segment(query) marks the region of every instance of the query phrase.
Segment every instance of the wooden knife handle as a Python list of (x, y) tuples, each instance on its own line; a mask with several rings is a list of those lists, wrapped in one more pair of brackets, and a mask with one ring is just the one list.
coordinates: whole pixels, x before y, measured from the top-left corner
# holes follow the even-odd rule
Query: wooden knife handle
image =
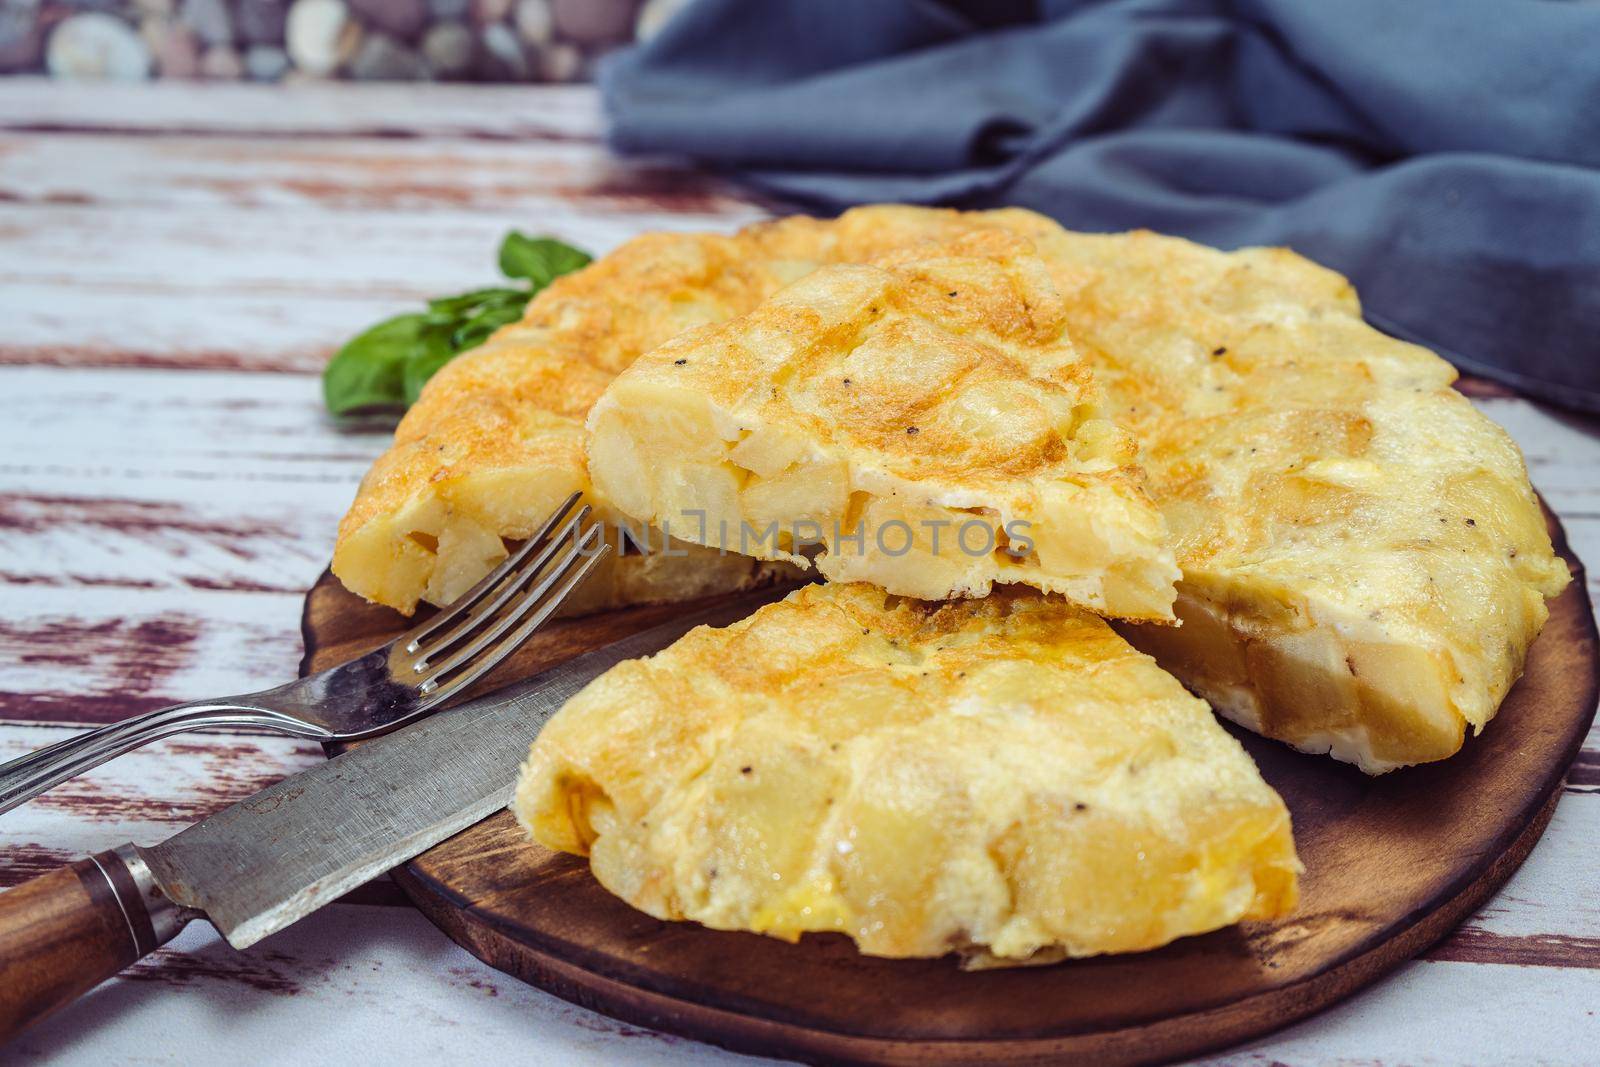
[(170, 939), (191, 915), (172, 906), (151, 908), (152, 897), (165, 903), (133, 845), (127, 845), (71, 864), (0, 893), (0, 1042), (8, 1041), (21, 1030), (67, 1004)]

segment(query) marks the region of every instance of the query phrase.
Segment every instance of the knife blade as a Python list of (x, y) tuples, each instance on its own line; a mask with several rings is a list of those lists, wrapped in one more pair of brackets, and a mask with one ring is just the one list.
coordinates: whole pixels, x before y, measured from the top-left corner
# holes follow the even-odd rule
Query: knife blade
[[(203, 916), (237, 949), (245, 948), (507, 805), (521, 764), (542, 726), (578, 689), (620, 661), (658, 652), (698, 624), (730, 624), (778, 595), (769, 590), (712, 606), (551, 667), (538, 675), (373, 740), (267, 788), (154, 846), (123, 845), (0, 894), (0, 1041), (171, 939), (190, 920)], [(51, 953), (65, 942), (73, 951)]]
[(529, 745), (549, 718), (585, 684), (619, 662), (659, 651), (700, 623), (726, 624), (750, 612), (724, 604), (662, 625), (559, 664), (535, 676), (365, 744), (279, 782), (155, 846), (136, 850), (167, 897), (179, 906), (202, 912), (234, 948), (246, 947), (507, 805)]

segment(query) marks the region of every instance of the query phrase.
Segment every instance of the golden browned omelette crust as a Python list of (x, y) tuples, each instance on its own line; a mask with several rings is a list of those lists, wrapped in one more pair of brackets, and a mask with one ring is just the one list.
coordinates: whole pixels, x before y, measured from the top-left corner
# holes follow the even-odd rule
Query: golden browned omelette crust
[(926, 957), (957, 951), (979, 962), (1047, 960), (1153, 948), (1181, 936), (1286, 913), (1295, 903), (1298, 870), (1286, 808), (1206, 707), (1094, 616), (1030, 589), (944, 604), (902, 600), (865, 584), (807, 587), (725, 629), (699, 628), (653, 658), (620, 663), (572, 698), (541, 732), (525, 767), (512, 808), (539, 843), (590, 857), (594, 876), (619, 897), (654, 916), (793, 939), (808, 931), (840, 931), (873, 956)]
[(1067, 303), (1069, 331), (1094, 364), (1119, 419), (1141, 441), (1152, 494), (1167, 514), (1183, 575), (1176, 608), (1182, 627), (1129, 629), (1129, 637), (1235, 721), (1309, 751), (1326, 752), (1375, 773), (1457, 752), (1468, 725), (1480, 730), (1498, 708), (1547, 616), (1546, 604), (1570, 579), (1554, 553), (1520, 453), (1509, 436), (1452, 388), (1454, 369), (1425, 349), (1387, 337), (1364, 323), (1354, 290), (1344, 278), (1284, 249), (1248, 249), (1229, 254), (1150, 233), (1076, 235), (1029, 211), (1001, 211), (989, 218), (1036, 241)]
[(631, 517), (700, 544), (803, 565), (806, 542), (821, 542), (818, 569), (831, 580), (871, 582), (893, 593), (927, 599), (986, 595), (995, 581), (1027, 583), (1106, 614), (1169, 621), (1177, 576), (1161, 515), (1145, 494), (1132, 440), (1105, 415), (1093, 376), (1064, 331), (1064, 307), (1030, 241), (998, 229), (984, 229), (952, 240), (915, 245), (867, 264), (824, 265), (742, 317), (685, 333), (645, 354), (611, 384), (589, 413), (589, 469), (597, 494)]
[[(441, 604), (454, 599), (506, 555), (502, 539), (521, 539), (570, 492), (590, 489), (584, 461), (583, 417), (613, 376), (641, 354), (686, 330), (741, 314), (821, 263), (864, 261), (907, 243), (958, 234), (971, 226), (957, 212), (906, 215), (897, 210), (863, 209), (829, 222), (800, 217), (750, 227), (736, 235), (651, 233), (635, 239), (581, 271), (559, 279), (532, 300), (523, 321), (503, 329), (482, 346), (453, 360), (435, 376), (399, 425), (393, 447), (373, 465), (339, 529), (332, 570), (351, 591), (409, 614), (422, 599)], [(652, 600), (672, 600), (750, 585), (772, 578), (775, 568), (746, 558), (691, 549), (685, 558), (617, 553), (584, 586), (578, 607), (596, 608)], [(604, 500), (592, 499), (605, 520), (617, 519)]]

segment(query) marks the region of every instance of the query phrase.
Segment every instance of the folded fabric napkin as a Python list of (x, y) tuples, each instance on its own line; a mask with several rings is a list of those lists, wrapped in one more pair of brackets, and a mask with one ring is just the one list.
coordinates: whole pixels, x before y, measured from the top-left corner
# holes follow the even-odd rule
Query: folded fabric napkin
[(1353, 278), (1374, 325), (1439, 350), (1463, 369), (1560, 404), (1600, 411), (1600, 4), (1543, 0), (1064, 0), (1059, 2), (883, 0), (699, 0), (648, 43), (612, 58), (600, 75), (617, 150), (690, 156), (816, 211), (880, 201), (1032, 207), (1075, 229), (1109, 231), (1144, 227), (1219, 246), (1286, 245)]

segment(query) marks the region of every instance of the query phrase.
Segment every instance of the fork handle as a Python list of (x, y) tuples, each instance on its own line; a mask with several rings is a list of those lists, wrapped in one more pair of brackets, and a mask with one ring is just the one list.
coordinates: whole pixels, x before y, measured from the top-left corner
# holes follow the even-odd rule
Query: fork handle
[(0, 894), (0, 1043), (56, 1010), (171, 939), (197, 913), (175, 906), (160, 891), (133, 845), (125, 845), (40, 876)]
[(254, 727), (291, 735), (321, 740), (329, 738), (329, 731), (273, 710), (234, 703), (196, 702), (154, 710), (85, 733), (0, 764), (0, 813), (6, 812), (45, 791), (133, 749), (162, 738), (197, 729), (239, 727)]

